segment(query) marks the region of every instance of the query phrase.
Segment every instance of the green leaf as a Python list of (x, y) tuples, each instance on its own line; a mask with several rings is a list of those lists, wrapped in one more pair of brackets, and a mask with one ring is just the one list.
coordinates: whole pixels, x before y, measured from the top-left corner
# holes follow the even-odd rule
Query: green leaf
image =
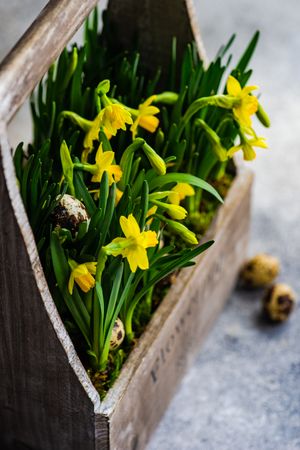
[(189, 174), (179, 173), (170, 173), (163, 176), (159, 176), (152, 180), (149, 184), (150, 192), (156, 189), (166, 185), (170, 183), (187, 183), (202, 189), (210, 193), (222, 203), (223, 203), (223, 200), (217, 191), (210, 184), (203, 180), (199, 178)]
[(182, 255), (170, 262), (160, 269), (159, 273), (158, 273), (148, 280), (147, 284), (136, 294), (128, 309), (128, 315), (132, 315), (135, 308), (138, 303), (152, 286), (159, 282), (162, 279), (167, 276), (175, 270), (179, 269), (210, 247), (215, 241), (209, 241), (194, 249), (186, 252)]
[(84, 203), (90, 216), (94, 214), (97, 209), (96, 205), (85, 184), (83, 180), (82, 175), (79, 171), (74, 171), (74, 179), (73, 179), (76, 195), (77, 198)]
[(50, 247), (53, 267), (56, 279), (59, 289), (70, 312), (75, 322), (80, 330), (88, 345), (90, 346), (89, 330), (90, 322), (90, 317), (82, 300), (75, 286), (72, 296), (68, 290), (68, 282), (70, 270), (68, 264), (64, 251), (55, 232), (52, 232), (50, 242)]
[(117, 301), (119, 294), (121, 283), (123, 272), (124, 264), (121, 262), (115, 273), (112, 288), (109, 299), (106, 314), (104, 325), (104, 332), (106, 332), (109, 327), (111, 321), (114, 316), (115, 308), (116, 310)]
[(255, 50), (260, 34), (258, 30), (254, 35), (245, 51), (236, 67), (236, 71), (237, 70), (244, 72)]

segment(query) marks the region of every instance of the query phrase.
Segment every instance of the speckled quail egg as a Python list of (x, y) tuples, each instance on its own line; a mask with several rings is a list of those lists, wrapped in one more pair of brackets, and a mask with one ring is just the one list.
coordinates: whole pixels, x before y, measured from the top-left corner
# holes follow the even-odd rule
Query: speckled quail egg
[(51, 216), (52, 220), (55, 227), (65, 228), (70, 230), (73, 236), (75, 235), (78, 230), (81, 223), (89, 220), (89, 216), (85, 207), (83, 203), (74, 197), (68, 194), (64, 194), (60, 200), (58, 204), (54, 209)]
[(118, 317), (114, 325), (110, 341), (110, 349), (112, 350), (116, 350), (122, 343), (125, 337), (125, 331), (123, 323)]
[(267, 286), (272, 283), (279, 273), (280, 269), (280, 265), (279, 260), (275, 257), (261, 253), (263, 254), (258, 254), (245, 263), (241, 271), (240, 275), (240, 279), (243, 285), (250, 287), (263, 287)]
[(269, 288), (265, 295), (263, 302), (263, 309), (265, 314), (271, 321), (278, 322), (282, 322), (288, 319), (289, 316), (294, 308), (296, 300), (295, 294), (291, 288), (286, 284), (278, 283)]

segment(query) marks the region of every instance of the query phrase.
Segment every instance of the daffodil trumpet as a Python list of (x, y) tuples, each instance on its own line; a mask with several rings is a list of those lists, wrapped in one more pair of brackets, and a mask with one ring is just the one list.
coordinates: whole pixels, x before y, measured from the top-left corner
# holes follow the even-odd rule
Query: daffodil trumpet
[(258, 86), (246, 86), (242, 88), (238, 80), (231, 75), (228, 78), (226, 86), (228, 94), (232, 98), (234, 98), (239, 101), (235, 104), (234, 104), (232, 108), (235, 118), (240, 125), (247, 127), (251, 127), (251, 116), (257, 112), (258, 108), (258, 101), (256, 97), (250, 94), (251, 92), (258, 89)]

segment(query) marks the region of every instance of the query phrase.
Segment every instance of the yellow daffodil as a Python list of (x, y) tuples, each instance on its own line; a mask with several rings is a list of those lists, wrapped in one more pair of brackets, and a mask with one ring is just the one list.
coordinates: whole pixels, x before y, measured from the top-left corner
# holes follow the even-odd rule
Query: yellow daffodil
[(269, 148), (268, 147), (263, 137), (254, 137), (250, 139), (245, 138), (245, 136), (244, 136), (240, 144), (236, 146), (231, 147), (228, 151), (228, 156), (232, 158), (233, 154), (242, 149), (244, 157), (244, 160), (249, 161), (255, 159), (256, 155), (256, 153), (253, 147), (265, 148)]
[[(115, 206), (117, 206), (119, 202), (123, 195), (123, 193), (120, 189), (116, 188)], [(88, 193), (94, 194), (94, 199), (97, 200), (99, 199), (100, 193), (100, 189), (93, 189), (88, 191), (90, 192)]]
[(120, 225), (125, 236), (125, 238), (116, 238), (104, 248), (106, 254), (115, 256), (122, 255), (123, 258), (127, 258), (131, 271), (135, 272), (139, 266), (143, 271), (149, 268), (149, 263), (146, 249), (149, 247), (155, 247), (158, 243), (157, 236), (154, 231), (145, 231), (141, 232), (138, 223), (132, 214), (130, 214), (127, 219), (125, 216), (121, 216), (120, 221)]
[(179, 205), (181, 201), (185, 199), (185, 197), (195, 195), (195, 191), (193, 187), (187, 183), (178, 183), (171, 189), (172, 193), (168, 195), (168, 199), (171, 203), (175, 205)]
[(159, 124), (159, 119), (154, 116), (160, 112), (158, 107), (152, 105), (152, 101), (153, 102), (157, 96), (156, 95), (152, 95), (143, 103), (139, 105), (138, 110), (136, 110), (136, 117), (130, 129), (132, 133), (134, 139), (136, 137), (138, 125), (150, 132), (153, 133), (155, 132)]
[(95, 280), (93, 276), (96, 274), (96, 270), (97, 262), (89, 262), (78, 264), (73, 260), (69, 258), (68, 262), (71, 269), (71, 273), (68, 284), (68, 289), (70, 294), (73, 294), (74, 282), (76, 282), (82, 291), (86, 293), (95, 286)]
[(233, 106), (233, 113), (237, 121), (243, 126), (250, 127), (251, 125), (251, 115), (255, 114), (258, 109), (258, 101), (256, 97), (249, 94), (252, 91), (259, 88), (256, 86), (246, 86), (242, 89), (239, 82), (233, 76), (229, 76), (227, 82), (227, 91), (230, 96), (238, 98), (241, 101), (235, 106)]
[(104, 173), (107, 172), (108, 176), (109, 186), (114, 182), (118, 182), (122, 176), (122, 171), (119, 165), (112, 164), (114, 159), (115, 155), (113, 151), (109, 151), (103, 152), (102, 143), (101, 143), (96, 154), (96, 162), (95, 167), (91, 181), (94, 182), (100, 182)]
[(123, 105), (119, 104), (110, 103), (102, 109), (98, 115), (99, 122), (109, 134), (115, 136), (118, 130), (121, 129), (126, 130), (126, 124), (132, 125), (133, 121), (130, 113)]
[(152, 217), (148, 220), (147, 220), (146, 224), (149, 226), (150, 226), (153, 220), (153, 217), (150, 216), (152, 216), (156, 213), (157, 209), (157, 206), (155, 205), (156, 206), (152, 206), (148, 211), (146, 215), (146, 218)]
[(116, 191), (116, 195), (115, 204), (117, 205), (121, 199), (123, 195), (123, 191), (121, 191), (121, 190), (117, 188)]
[[(99, 140), (99, 134), (102, 124), (100, 114), (100, 112), (93, 121), (89, 121), (90, 123), (88, 131), (86, 133), (83, 143), (86, 152), (92, 149), (93, 147), (93, 142)], [(112, 134), (104, 127), (103, 126), (103, 130), (109, 140), (112, 136)]]

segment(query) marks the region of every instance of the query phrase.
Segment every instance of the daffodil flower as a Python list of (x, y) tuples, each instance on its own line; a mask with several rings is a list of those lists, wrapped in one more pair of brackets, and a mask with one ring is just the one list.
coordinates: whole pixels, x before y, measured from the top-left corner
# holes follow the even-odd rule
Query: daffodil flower
[(86, 293), (95, 286), (95, 280), (93, 276), (96, 274), (96, 270), (97, 262), (89, 262), (78, 264), (73, 260), (69, 258), (68, 263), (71, 269), (71, 273), (68, 284), (68, 289), (70, 294), (72, 295), (74, 286), (74, 282), (76, 282), (82, 291)]
[(228, 156), (232, 158), (233, 154), (240, 150), (244, 151), (243, 152), (244, 160), (249, 161), (250, 161), (256, 158), (256, 153), (253, 147), (265, 148), (269, 148), (268, 147), (265, 141), (265, 138), (261, 137), (254, 137), (250, 139), (247, 139), (244, 134), (241, 137), (241, 142), (239, 145), (231, 147), (228, 151)]
[(96, 164), (91, 166), (94, 167), (93, 172), (90, 168), (90, 170), (93, 174), (91, 181), (94, 182), (101, 182), (104, 172), (107, 172), (109, 185), (120, 180), (122, 176), (122, 171), (119, 165), (112, 164), (114, 160), (115, 155), (113, 151), (107, 151), (103, 152), (102, 143), (101, 143), (97, 151), (96, 156)]
[(154, 116), (160, 112), (158, 107), (152, 105), (152, 101), (153, 102), (157, 96), (156, 95), (152, 95), (143, 103), (139, 105), (138, 110), (131, 109), (134, 116), (136, 116), (134, 121), (130, 129), (134, 138), (136, 137), (137, 131), (138, 126), (140, 126), (153, 134), (155, 132), (159, 124), (159, 119)]
[(227, 91), (230, 96), (235, 97), (240, 100), (237, 104), (233, 106), (233, 113), (236, 119), (240, 124), (242, 126), (251, 127), (251, 115), (255, 114), (258, 109), (258, 101), (256, 97), (249, 94), (252, 91), (259, 88), (256, 86), (246, 86), (242, 89), (239, 82), (233, 76), (229, 76), (227, 82)]
[(127, 258), (131, 271), (135, 273), (138, 267), (143, 270), (149, 269), (149, 263), (146, 249), (150, 247), (155, 247), (158, 243), (157, 236), (154, 231), (142, 231), (142, 233), (136, 220), (132, 214), (130, 214), (127, 219), (125, 216), (121, 216), (120, 221), (120, 225), (125, 237), (120, 237), (116, 238), (109, 244), (103, 248), (106, 254), (115, 256), (122, 255), (123, 258)]
[(85, 132), (85, 136), (83, 141), (83, 145), (84, 149), (82, 153), (81, 160), (83, 162), (87, 162), (88, 156), (92, 150), (94, 141), (99, 141), (99, 133), (101, 129), (105, 133), (107, 138), (110, 139), (112, 136), (104, 126), (103, 127), (101, 121), (100, 112), (94, 120), (90, 120), (86, 119), (75, 113), (71, 111), (61, 111), (59, 118), (59, 127), (61, 127), (64, 119), (66, 118), (70, 120), (81, 128)]
[(123, 195), (123, 191), (117, 188), (116, 189), (116, 193), (115, 204), (118, 205), (118, 204), (121, 199)]
[(101, 126), (103, 126), (106, 131), (114, 137), (119, 129), (126, 130), (126, 124), (131, 125), (133, 124), (133, 121), (130, 112), (126, 109), (124, 105), (117, 103), (112, 103), (106, 98), (109, 103), (102, 109), (98, 115), (98, 120)]
[(191, 196), (195, 195), (195, 191), (193, 187), (187, 183), (178, 183), (170, 190), (173, 191), (169, 194), (168, 199), (171, 203), (175, 205), (179, 205), (181, 201), (185, 199), (187, 196)]
[[(155, 204), (154, 206), (153, 206), (148, 210), (146, 215), (146, 219), (149, 219), (146, 222), (146, 223), (149, 227), (151, 225), (153, 221), (153, 217), (150, 216), (153, 216), (155, 214), (158, 208)], [(147, 218), (151, 217), (150, 218), (150, 219)]]

